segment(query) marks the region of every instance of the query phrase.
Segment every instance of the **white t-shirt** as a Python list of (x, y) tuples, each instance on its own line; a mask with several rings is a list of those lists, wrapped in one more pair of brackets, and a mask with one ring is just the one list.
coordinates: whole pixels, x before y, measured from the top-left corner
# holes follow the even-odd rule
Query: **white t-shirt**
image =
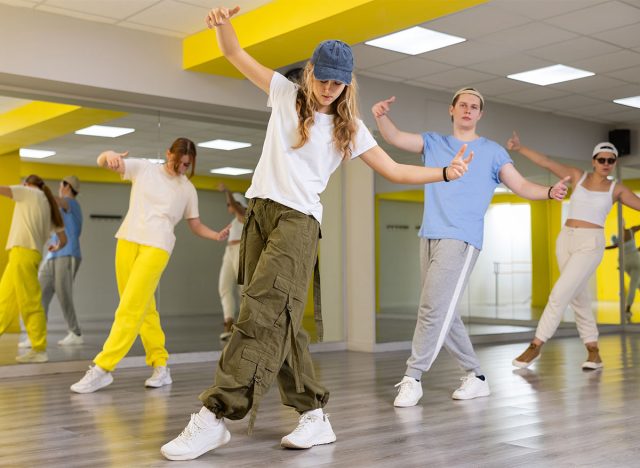
[[(12, 197), (16, 203), (6, 246), (7, 251), (13, 247), (21, 247), (34, 250), (41, 252), (52, 231), (51, 215), (51, 211), (49, 203), (44, 192), (37, 188), (18, 185), (10, 186)], [(56, 231), (64, 231), (63, 226)]]
[[(269, 105), (272, 109), (262, 153), (254, 173), (251, 186), (245, 195), (249, 198), (259, 198), (270, 199), (306, 214), (310, 214), (320, 222), (322, 217), (322, 206), (320, 202), (320, 195), (325, 189), (330, 176), (342, 162), (342, 155), (337, 149), (332, 141), (333, 123), (333, 115), (315, 113), (315, 121), (310, 130), (310, 138), (303, 147), (296, 149), (291, 148), (298, 142), (298, 118), (296, 110), (296, 98), (298, 87), (276, 71), (270, 83)], [(358, 156), (377, 145), (375, 140), (362, 121), (358, 119), (357, 130), (352, 149), (352, 158)]]
[(168, 173), (163, 165), (157, 165), (145, 160), (125, 159), (125, 172), (121, 178), (132, 181), (132, 185), (129, 208), (126, 216), (115, 237), (144, 245), (160, 248), (171, 254), (175, 243), (174, 226), (182, 219), (199, 218), (197, 193), (193, 185), (185, 175), (173, 176)]
[(237, 219), (237, 217), (234, 217), (231, 223), (230, 232), (229, 230), (228, 242), (241, 240), (242, 233), (244, 224)]

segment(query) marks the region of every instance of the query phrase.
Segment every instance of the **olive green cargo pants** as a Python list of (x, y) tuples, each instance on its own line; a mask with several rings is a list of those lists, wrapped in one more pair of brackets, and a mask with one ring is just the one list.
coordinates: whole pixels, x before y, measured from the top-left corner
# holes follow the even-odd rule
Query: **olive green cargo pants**
[(198, 396), (204, 405), (218, 416), (236, 420), (241, 419), (253, 408), (249, 429), (251, 430), (259, 402), (277, 377), (282, 403), (301, 412), (325, 407), (330, 393), (316, 380), (312, 360), (308, 349), (309, 337), (301, 325), (309, 285), (316, 260), (320, 225), (313, 217), (270, 200), (257, 198), (251, 200), (247, 209), (240, 250), (240, 263), (239, 282), (244, 284), (238, 320), (218, 363), (214, 385)]

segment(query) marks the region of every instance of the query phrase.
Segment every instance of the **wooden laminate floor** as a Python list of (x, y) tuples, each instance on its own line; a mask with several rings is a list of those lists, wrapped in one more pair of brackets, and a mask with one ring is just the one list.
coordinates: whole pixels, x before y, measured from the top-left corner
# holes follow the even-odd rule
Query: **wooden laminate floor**
[(587, 354), (577, 338), (555, 339), (545, 346), (542, 358), (528, 371), (514, 370), (509, 362), (525, 348), (526, 344), (488, 345), (476, 347), (493, 392), (490, 397), (467, 401), (451, 401), (450, 394), (459, 384), (460, 373), (447, 353), (441, 353), (432, 370), (423, 377), (424, 396), (416, 408), (394, 409), (395, 385), (403, 374), (407, 352), (376, 353), (334, 352), (319, 353), (314, 356), (319, 376), (332, 393), (327, 409), (338, 439), (335, 444), (298, 451), (280, 449), (278, 440), (297, 425), (297, 413), (280, 405), (277, 389), (273, 389), (262, 402), (253, 437), (246, 436), (247, 420), (228, 423), (232, 436), (231, 443), (192, 462), (170, 462), (163, 459), (158, 448), (177, 435), (200, 406), (196, 395), (211, 383), (214, 363), (188, 364), (172, 366), (173, 385), (158, 389), (144, 389), (143, 383), (150, 373), (146, 368), (116, 371), (113, 385), (91, 395), (72, 394), (67, 387), (82, 376), (75, 373), (4, 379), (0, 383), (0, 467), (195, 467), (214, 466), (237, 467), (326, 467), (476, 466), (499, 467), (640, 466), (640, 446), (637, 435), (640, 418), (640, 334), (601, 336), (601, 351), (606, 367), (601, 371), (582, 372), (580, 365)]

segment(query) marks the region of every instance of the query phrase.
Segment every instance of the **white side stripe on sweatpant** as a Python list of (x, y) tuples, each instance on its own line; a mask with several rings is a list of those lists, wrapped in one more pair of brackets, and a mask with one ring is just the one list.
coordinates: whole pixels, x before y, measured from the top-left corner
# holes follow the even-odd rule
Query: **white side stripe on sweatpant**
[(460, 297), (465, 280), (474, 252), (474, 248), (467, 246), (467, 250), (468, 250), (466, 258), (455, 288), (454, 293), (445, 317), (431, 360), (426, 368), (430, 368), (438, 355), (441, 348), (449, 331), (451, 322), (456, 311), (456, 307)]

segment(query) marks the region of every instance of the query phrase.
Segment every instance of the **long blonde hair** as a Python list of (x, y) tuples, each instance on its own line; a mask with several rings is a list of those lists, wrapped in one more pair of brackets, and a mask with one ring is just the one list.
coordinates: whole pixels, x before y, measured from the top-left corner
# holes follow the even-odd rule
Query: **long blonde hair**
[[(352, 150), (351, 146), (357, 130), (356, 121), (359, 115), (357, 104), (357, 84), (354, 76), (352, 80), (350, 85), (346, 86), (341, 94), (331, 105), (334, 126), (333, 133), (333, 143), (345, 159), (350, 159)], [(293, 149), (301, 148), (308, 142), (310, 135), (310, 129), (314, 122), (314, 113), (320, 106), (313, 93), (313, 80), (315, 80), (313, 73), (314, 66), (309, 62), (305, 67), (296, 100), (296, 108), (299, 120), (298, 129), (299, 138)]]

